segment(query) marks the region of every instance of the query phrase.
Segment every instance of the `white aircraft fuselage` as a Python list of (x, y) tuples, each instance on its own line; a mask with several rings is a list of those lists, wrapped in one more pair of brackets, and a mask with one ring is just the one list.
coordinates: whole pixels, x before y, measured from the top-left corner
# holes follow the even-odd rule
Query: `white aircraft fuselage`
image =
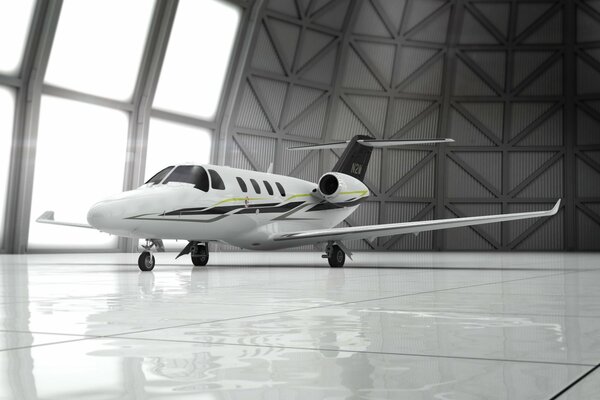
[[(213, 165), (200, 165), (206, 170), (216, 171), (222, 179), (225, 189), (215, 189), (211, 183), (207, 192), (195, 188), (193, 184), (180, 182), (169, 182), (165, 184), (146, 184), (134, 190), (127, 191), (99, 202), (90, 209), (87, 216), (88, 223), (93, 227), (106, 233), (133, 238), (152, 238), (190, 240), (201, 242), (222, 241), (245, 249), (266, 250), (297, 246), (288, 242), (274, 241), (273, 237), (289, 232), (331, 228), (339, 224), (356, 210), (359, 204), (370, 196), (368, 188), (356, 179), (353, 189), (339, 194), (333, 203), (319, 195), (317, 184), (292, 177)], [(244, 193), (236, 178), (242, 179), (247, 187)], [(260, 193), (254, 189), (251, 178), (258, 184)], [(268, 192), (265, 182), (271, 186), (272, 195)], [(284, 189), (284, 193), (280, 193), (277, 183)]]

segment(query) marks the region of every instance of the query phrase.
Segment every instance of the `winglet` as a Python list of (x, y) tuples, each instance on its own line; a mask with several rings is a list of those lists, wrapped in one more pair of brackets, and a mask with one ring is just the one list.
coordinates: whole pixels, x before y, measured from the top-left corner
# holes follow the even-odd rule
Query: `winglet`
[(42, 223), (49, 222), (53, 222), (55, 221), (54, 216), (54, 211), (46, 211), (36, 219), (36, 222)]
[(553, 215), (557, 214), (560, 208), (561, 203), (562, 199), (558, 199), (556, 203), (552, 209), (550, 211), (549, 215)]

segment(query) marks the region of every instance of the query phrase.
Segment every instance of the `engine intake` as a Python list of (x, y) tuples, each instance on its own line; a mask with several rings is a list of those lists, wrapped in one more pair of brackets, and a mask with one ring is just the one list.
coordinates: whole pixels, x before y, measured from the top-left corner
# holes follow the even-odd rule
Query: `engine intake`
[(323, 195), (328, 196), (335, 194), (339, 187), (339, 182), (336, 176), (332, 174), (326, 174), (320, 179), (319, 184), (319, 189)]
[(335, 172), (330, 172), (323, 175), (320, 179), (318, 185), (318, 189), (322, 197), (331, 202), (342, 202), (351, 200), (362, 197), (368, 196), (369, 192), (366, 186), (359, 180), (346, 174)]

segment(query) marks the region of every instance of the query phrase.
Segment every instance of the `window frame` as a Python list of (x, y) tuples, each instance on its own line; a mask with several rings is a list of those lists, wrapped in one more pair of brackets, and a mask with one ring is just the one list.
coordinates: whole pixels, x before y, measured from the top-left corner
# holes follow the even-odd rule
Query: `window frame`
[(280, 182), (275, 182), (276, 185), (282, 197), (286, 197), (286, 192), (284, 188)]
[[(161, 170), (145, 182), (145, 185), (151, 184), (156, 185), (160, 184), (163, 181), (168, 177), (175, 167), (176, 166), (173, 165), (166, 167)], [(158, 182), (152, 182), (157, 176), (161, 175), (161, 174), (166, 171), (167, 171)]]
[(261, 194), (261, 191), (260, 186), (256, 180), (252, 178), (250, 178), (250, 181), (253, 187), (256, 194)]
[(274, 193), (273, 189), (271, 185), (268, 181), (264, 180), (263, 179), (263, 184), (264, 184), (267, 191), (269, 195), (273, 196), (274, 194)]
[(240, 188), (243, 193), (247, 193), (248, 192), (248, 188), (244, 180), (240, 177), (236, 177), (236, 179)]
[[(218, 172), (216, 170), (212, 169), (207, 169), (208, 173), (210, 177), (210, 186), (212, 189), (219, 190), (224, 190), (226, 189), (225, 184), (222, 178)], [(219, 184), (218, 187), (214, 185)]]
[[(167, 184), (172, 182), (177, 183), (181, 183), (190, 184), (194, 185), (194, 189), (200, 190), (204, 192), (208, 192), (210, 188), (209, 175), (204, 167), (197, 165), (178, 165), (162, 180), (163, 184)], [(193, 169), (197, 168), (203, 171), (203, 177), (207, 179), (199, 181), (200, 180), (196, 179), (190, 183), (190, 181), (174, 180), (169, 180), (179, 168), (183, 169), (190, 168), (190, 177), (192, 177), (191, 173), (193, 172)], [(195, 179), (199, 176), (193, 176)], [(200, 185), (201, 182), (203, 185)], [(200, 174), (202, 175), (202, 171)]]

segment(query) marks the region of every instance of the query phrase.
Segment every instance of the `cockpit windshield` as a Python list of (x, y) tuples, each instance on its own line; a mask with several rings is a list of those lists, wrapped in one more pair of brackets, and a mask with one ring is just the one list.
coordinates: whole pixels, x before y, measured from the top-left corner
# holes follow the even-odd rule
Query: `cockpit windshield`
[(209, 191), (209, 180), (208, 175), (206, 171), (203, 167), (199, 166), (177, 166), (173, 171), (165, 180), (164, 183), (175, 182), (180, 182), (193, 184), (195, 188), (199, 189), (205, 192)]
[(150, 179), (144, 184), (159, 184), (165, 177), (174, 167), (173, 166), (169, 166), (156, 174)]

